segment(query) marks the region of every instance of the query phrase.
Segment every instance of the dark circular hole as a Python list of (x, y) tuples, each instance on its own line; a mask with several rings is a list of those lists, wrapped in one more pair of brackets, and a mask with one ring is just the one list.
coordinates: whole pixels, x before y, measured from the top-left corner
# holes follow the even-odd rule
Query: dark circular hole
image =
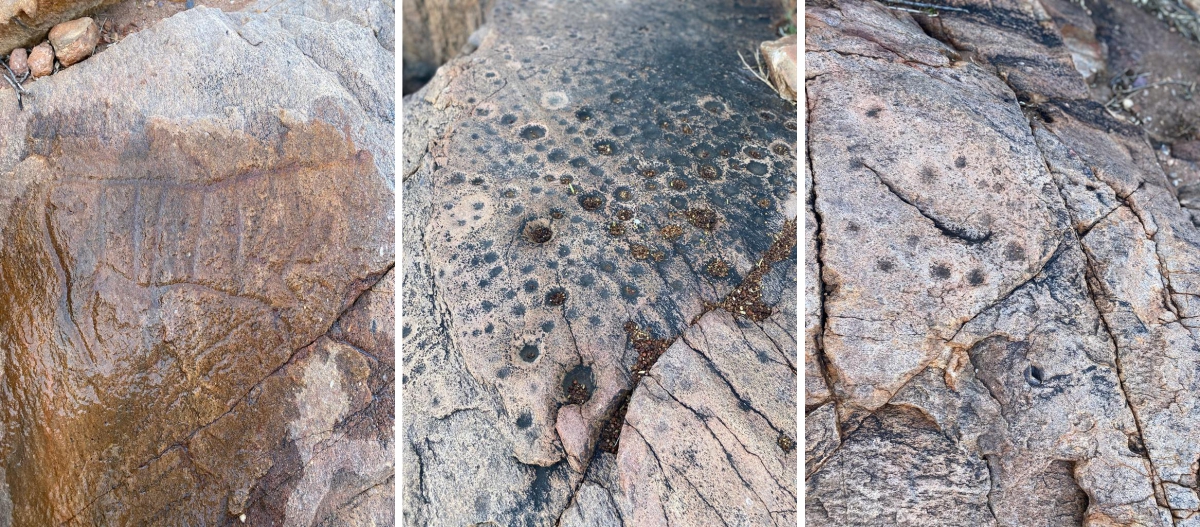
[(524, 236), (531, 242), (537, 244), (543, 244), (549, 241), (553, 238), (553, 231), (546, 220), (535, 220), (526, 224), (524, 231)]
[(781, 434), (776, 442), (785, 453), (791, 452), (795, 447), (795, 441), (785, 434)]
[(702, 165), (699, 169), (699, 173), (702, 178), (710, 180), (714, 180), (718, 179), (719, 175), (715, 167), (708, 165)]
[(653, 178), (657, 175), (657, 171), (653, 169), (641, 169), (641, 175), (646, 178)]
[(562, 209), (551, 209), (550, 214), (552, 218), (557, 219), (561, 219), (565, 216), (564, 211), (560, 210)]
[(608, 233), (612, 236), (617, 237), (622, 236), (625, 232), (625, 228), (623, 224), (616, 222), (609, 224)]
[(576, 117), (579, 121), (584, 122), (591, 120), (593, 116), (591, 111), (587, 109), (581, 109), (575, 112)]
[(501, 117), (500, 122), (503, 125), (509, 125), (513, 124), (517, 120), (515, 116), (511, 114), (507, 114)]
[(530, 125), (523, 128), (520, 133), (521, 137), (527, 140), (536, 140), (545, 137), (546, 133), (546, 129), (539, 125)]
[(597, 152), (602, 155), (609, 156), (613, 154), (615, 150), (614, 144), (611, 141), (605, 140), (597, 142), (594, 146)]
[(637, 244), (630, 244), (630, 253), (635, 259), (640, 260), (644, 260), (650, 256), (650, 251), (648, 247), (643, 245)]
[(631, 189), (627, 187), (618, 187), (614, 193), (614, 197), (619, 201), (626, 202), (632, 200), (633, 196)]
[(550, 306), (562, 306), (566, 301), (568, 297), (568, 293), (562, 288), (555, 288), (548, 292), (545, 298), (546, 304)]
[(617, 211), (616, 216), (620, 221), (627, 221), (631, 219), (633, 215), (631, 211), (623, 208)]
[(595, 193), (590, 193), (580, 197), (579, 202), (582, 207), (583, 208), (588, 211), (595, 211), (601, 209), (605, 204), (605, 199), (602, 195)]
[(519, 352), (521, 359), (528, 363), (532, 363), (540, 356), (540, 352), (536, 344), (525, 344)]
[(1044, 372), (1040, 367), (1031, 364), (1024, 372), (1025, 381), (1032, 386), (1041, 386), (1044, 382)]
[(788, 146), (781, 144), (775, 144), (772, 149), (775, 153), (782, 156), (787, 155), (791, 152)]
[(683, 191), (688, 189), (687, 183), (682, 179), (673, 179), (670, 183), (670, 187), (675, 190), (679, 191)]
[(701, 229), (711, 231), (715, 229), (719, 220), (719, 216), (713, 210), (705, 208), (689, 209), (685, 214), (689, 222), (694, 226)]

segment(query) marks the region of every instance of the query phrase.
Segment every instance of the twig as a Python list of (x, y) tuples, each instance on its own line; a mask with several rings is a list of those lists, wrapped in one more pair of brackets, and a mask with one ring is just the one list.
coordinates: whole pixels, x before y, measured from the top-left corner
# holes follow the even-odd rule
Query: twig
[[(1190, 83), (1179, 81), (1158, 81), (1160, 82), (1151, 83), (1144, 86), (1126, 90), (1118, 90), (1113, 88), (1116, 93), (1110, 100), (1106, 102), (1104, 106), (1109, 106), (1121, 99), (1127, 98), (1136, 93), (1154, 87), (1170, 85), (1178, 85), (1188, 87), (1186, 98), (1191, 96), (1196, 86), (1195, 82)], [(1110, 82), (1110, 86), (1114, 83)]]
[(739, 51), (737, 53), (743, 64), (755, 77), (767, 85), (781, 97), (786, 99), (780, 91), (769, 78), (763, 70), (763, 69), (758, 50), (756, 50), (754, 55), (757, 68), (749, 66), (749, 64)]
[(4, 78), (14, 89), (17, 95), (18, 101), (18, 109), (23, 111), (23, 96), (26, 92), (21, 85), (29, 76), (31, 72), (27, 72), (18, 80), (14, 72), (9, 67), (6, 61), (0, 61), (6, 72)]
[(931, 17), (931, 18), (939, 16), (936, 10), (931, 9), (923, 10), (914, 9), (906, 7), (887, 5), (883, 7), (894, 10), (912, 13), (921, 14)]

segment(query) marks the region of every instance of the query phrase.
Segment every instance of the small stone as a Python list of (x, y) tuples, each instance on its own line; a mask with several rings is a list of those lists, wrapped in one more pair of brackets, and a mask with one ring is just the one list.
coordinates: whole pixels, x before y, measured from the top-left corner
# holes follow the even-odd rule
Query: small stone
[(28, 58), (28, 66), (31, 71), (34, 78), (46, 76), (53, 73), (54, 58), (54, 50), (49, 42), (44, 42), (33, 48)]
[(99, 41), (99, 29), (94, 20), (89, 17), (86, 17), (55, 25), (49, 33), (49, 38), (59, 62), (65, 67), (75, 64), (90, 56), (94, 51)]
[(760, 51), (766, 62), (768, 76), (772, 82), (780, 96), (790, 101), (796, 101), (798, 79), (797, 74), (797, 40), (795, 35), (790, 35), (774, 41), (764, 42), (760, 45)]
[(1133, 106), (1133, 101), (1129, 98), (1125, 98), (1122, 102), (1122, 107), (1126, 110), (1130, 110)]
[(8, 66), (17, 77), (23, 76), (29, 71), (27, 51), (23, 48), (16, 48), (10, 53), (8, 61)]

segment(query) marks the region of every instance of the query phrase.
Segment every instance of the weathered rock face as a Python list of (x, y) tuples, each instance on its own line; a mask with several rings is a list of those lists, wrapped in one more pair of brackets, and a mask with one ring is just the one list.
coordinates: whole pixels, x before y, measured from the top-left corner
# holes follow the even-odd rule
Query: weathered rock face
[(796, 259), (796, 110), (744, 69), (736, 51), (751, 52), (766, 38), (775, 2), (666, 4), (648, 0), (625, 3), (567, 2), (553, 7), (527, 2), (500, 2), (477, 51), (445, 65), (428, 86), (405, 101), (404, 251), (405, 525), (577, 525), (794, 524), (796, 505)]
[(231, 523), (243, 515), (248, 525), (392, 523), (393, 509), (393, 221), (393, 55), (378, 44), (379, 28), (325, 15), (322, 6), (295, 2), (236, 14), (198, 7), (166, 20), (79, 64), (28, 86), (22, 112), (9, 92), (0, 92), (0, 345), (3, 359), (0, 513), (3, 525), (186, 525)]
[[(1108, 94), (1089, 94), (1085, 78), (1109, 79), (1097, 66), (1098, 40), (1085, 31), (1113, 23), (1111, 17), (1090, 22), (1085, 8), (1060, 2), (956, 2), (935, 17), (909, 15), (869, 1), (834, 1), (807, 9), (807, 150), (811, 165), (809, 266), (820, 281), (807, 292), (811, 352), (806, 357), (806, 514), (813, 525), (1192, 525), (1200, 522), (1195, 437), (1200, 423), (1197, 407), (1200, 295), (1200, 233), (1163, 170), (1175, 162), (1158, 155), (1143, 129), (1104, 109)], [(1088, 2), (1090, 13), (1106, 13)]]

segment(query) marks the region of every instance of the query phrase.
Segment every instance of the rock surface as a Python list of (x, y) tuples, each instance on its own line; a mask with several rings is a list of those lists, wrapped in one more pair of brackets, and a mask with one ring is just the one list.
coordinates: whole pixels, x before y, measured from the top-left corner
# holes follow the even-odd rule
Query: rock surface
[(7, 64), (9, 69), (18, 77), (23, 76), (29, 72), (28, 57), (26, 50), (23, 48), (18, 48), (11, 51), (9, 55)]
[(28, 66), (34, 78), (43, 77), (53, 73), (54, 63), (55, 59), (53, 46), (48, 42), (44, 42), (32, 48), (28, 61)]
[(404, 220), (404, 524), (409, 525), (686, 525), (690, 521), (735, 525), (794, 525), (797, 505), (796, 340), (796, 109), (751, 75), (738, 58), (769, 37), (774, 2), (593, 2), (578, 0), (552, 6), (522, 1), (499, 2), (477, 51), (447, 63), (424, 89), (405, 99)]
[(1094, 42), (1107, 41), (1109, 54), (1121, 50), (1098, 29), (1117, 22), (1091, 1), (1081, 7), (1060, 2), (953, 2), (935, 17), (901, 12), (870, 1), (824, 1), (806, 10), (807, 151), (813, 172), (807, 245), (820, 283), (806, 292), (814, 352), (806, 364), (806, 509), (809, 524), (972, 525), (1111, 525), (1200, 525), (1195, 436), (1200, 430), (1199, 380), (1200, 314), (1200, 233), (1164, 170), (1169, 165), (1152, 142), (1156, 134), (1103, 107), (1108, 95), (1089, 91), (1088, 78), (1105, 81), (1116, 74), (1097, 68)]
[(790, 35), (777, 40), (761, 43), (760, 49), (767, 63), (768, 73), (770, 79), (782, 97), (790, 101), (796, 101), (797, 87), (799, 82), (797, 62), (797, 40), (795, 35)]
[(64, 68), (78, 62), (91, 55), (95, 49), (100, 37), (99, 28), (93, 19), (86, 17), (55, 25), (48, 34), (49, 40), (55, 51), (55, 56)]
[[(200, 7), (172, 16), (71, 68), (28, 86), (22, 111), (14, 98), (0, 97), (0, 342), (3, 432), (0, 436), (0, 525), (226, 525), (245, 515), (248, 525), (385, 525), (394, 523), (394, 316), (393, 54), (379, 45), (379, 26), (336, 15), (322, 2), (297, 1), (234, 14)], [(379, 8), (369, 1), (342, 7), (361, 14)]]

